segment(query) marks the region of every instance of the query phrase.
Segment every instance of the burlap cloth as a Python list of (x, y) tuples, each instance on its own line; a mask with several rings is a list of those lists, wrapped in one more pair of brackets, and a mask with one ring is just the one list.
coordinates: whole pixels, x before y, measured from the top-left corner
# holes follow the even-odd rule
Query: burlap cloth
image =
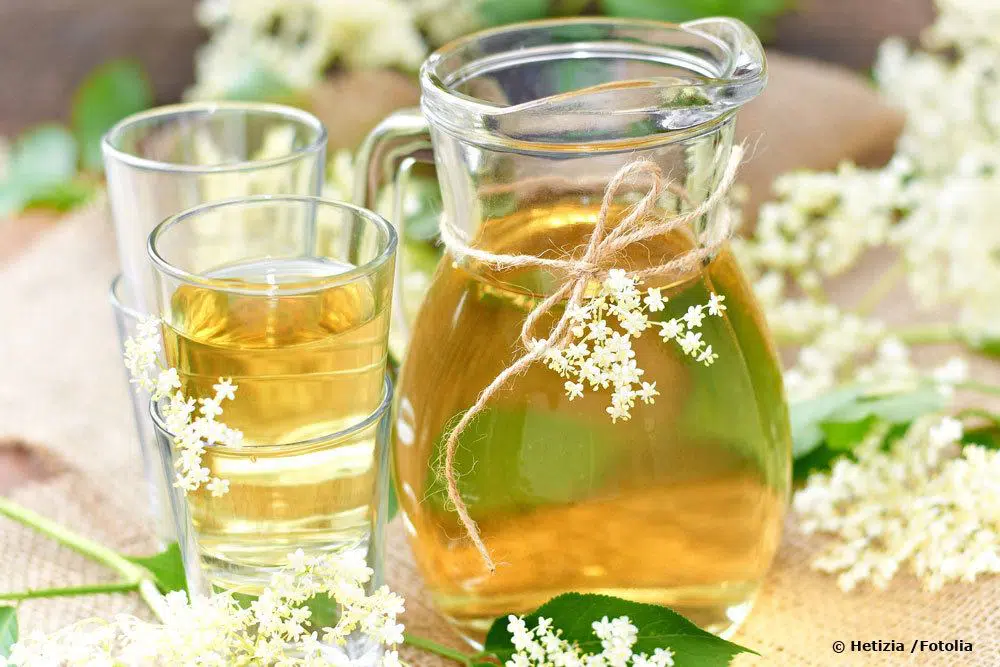
[[(32, 481), (7, 486), (12, 499), (126, 553), (150, 553), (155, 549), (145, 513), (145, 500), (126, 387), (106, 290), (117, 268), (111, 231), (102, 204), (68, 217), (27, 252), (0, 270), (0, 448), (26, 442), (32, 452), (47, 453), (32, 463)], [(790, 522), (781, 549), (752, 614), (734, 640), (761, 652), (762, 659), (739, 658), (739, 664), (794, 665), (1000, 665), (1000, 578), (986, 579), (975, 585), (954, 585), (935, 595), (923, 593), (913, 578), (901, 574), (887, 591), (840, 592), (832, 578), (810, 570), (808, 564), (820, 543), (803, 537)], [(891, 144), (899, 119), (871, 100), (872, 94), (848, 76), (796, 60), (772, 61), (772, 87), (754, 112), (752, 106), (744, 132), (753, 136), (763, 128), (782, 128), (783, 145), (757, 144), (749, 178), (759, 198), (772, 174), (800, 164), (828, 168), (844, 155), (873, 159)], [(103, 569), (0, 517), (0, 591), (97, 582), (110, 576)], [(410, 631), (459, 646), (459, 641), (431, 608), (397, 521), (392, 527), (387, 568), (392, 587), (407, 597), (406, 625)], [(22, 631), (52, 630), (76, 619), (119, 612), (146, 613), (136, 596), (108, 595), (29, 601), (18, 608)], [(918, 640), (965, 640), (974, 643), (974, 653), (833, 653), (834, 641), (898, 640), (908, 644)], [(20, 479), (13, 457), (0, 457), (0, 494), (5, 480)], [(405, 650), (406, 657), (415, 665), (446, 664), (433, 657)], [(803, 90), (830, 93), (841, 103), (837, 109), (825, 109), (829, 102)], [(792, 109), (784, 102), (793, 98), (810, 102), (812, 109)], [(800, 156), (811, 151), (812, 158), (805, 163)]]

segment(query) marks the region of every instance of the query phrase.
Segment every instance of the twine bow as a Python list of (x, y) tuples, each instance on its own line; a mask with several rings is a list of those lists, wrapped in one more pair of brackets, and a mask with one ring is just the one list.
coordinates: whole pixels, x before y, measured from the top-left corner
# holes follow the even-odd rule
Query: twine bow
[[(629, 246), (670, 232), (694, 221), (713, 210), (726, 196), (735, 179), (743, 154), (743, 146), (735, 146), (717, 187), (702, 203), (687, 212), (650, 224), (647, 220), (655, 213), (663, 190), (670, 188), (659, 167), (649, 160), (637, 160), (623, 166), (607, 184), (598, 217), (584, 253), (579, 259), (554, 259), (528, 255), (496, 254), (472, 247), (462, 231), (444, 216), (440, 221), (441, 239), (455, 259), (469, 258), (499, 269), (534, 267), (553, 269), (566, 276), (566, 281), (527, 315), (519, 336), (525, 352), (506, 368), (485, 388), (451, 431), (446, 442), (444, 470), (448, 496), (464, 528), (490, 571), (495, 572), (495, 566), (479, 530), (459, 492), (454, 466), (460, 436), (493, 397), (513, 378), (523, 373), (550, 350), (563, 348), (571, 338), (569, 313), (581, 307), (588, 284), (606, 275), (616, 254)], [(712, 255), (727, 241), (732, 231), (727, 225), (720, 233), (668, 262), (632, 273), (639, 278), (689, 272)], [(651, 187), (619, 223), (609, 231), (609, 212), (622, 186), (637, 176), (649, 176)], [(539, 320), (565, 299), (567, 305), (564, 313), (541, 342), (533, 334)]]

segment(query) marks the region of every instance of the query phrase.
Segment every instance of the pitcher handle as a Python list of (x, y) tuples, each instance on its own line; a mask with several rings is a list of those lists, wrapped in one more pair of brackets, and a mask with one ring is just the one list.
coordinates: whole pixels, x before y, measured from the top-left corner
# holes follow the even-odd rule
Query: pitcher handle
[[(404, 238), (404, 226), (403, 207), (404, 195), (413, 166), (419, 162), (433, 162), (430, 138), (429, 125), (418, 108), (396, 111), (379, 123), (365, 139), (358, 151), (355, 164), (353, 199), (357, 205), (374, 210), (379, 190), (390, 184), (394, 192), (392, 210), (388, 220), (396, 227), (402, 245)], [(397, 253), (399, 263), (394, 274), (393, 307), (393, 323), (397, 331), (408, 340), (410, 335), (410, 326), (403, 307), (403, 292), (402, 288), (404, 252), (402, 248)]]

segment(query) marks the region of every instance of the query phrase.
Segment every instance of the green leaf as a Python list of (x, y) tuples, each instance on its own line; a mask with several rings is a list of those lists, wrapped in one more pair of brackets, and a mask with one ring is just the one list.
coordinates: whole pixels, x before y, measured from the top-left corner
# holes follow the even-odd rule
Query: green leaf
[(856, 401), (860, 395), (860, 390), (854, 387), (843, 387), (816, 398), (789, 404), (789, 416), (793, 441), (793, 457), (797, 459), (807, 454), (822, 444), (824, 439), (821, 424), (829, 419), (838, 410)]
[(156, 586), (163, 593), (186, 590), (186, 579), (179, 547), (177, 543), (171, 543), (165, 550), (153, 556), (145, 557), (127, 557), (128, 560), (147, 569), (153, 575)]
[[(626, 615), (638, 631), (634, 652), (651, 654), (658, 648), (669, 648), (675, 652), (674, 663), (677, 667), (722, 667), (729, 664), (733, 656), (742, 653), (756, 653), (751, 650), (724, 640), (699, 628), (687, 619), (666, 607), (633, 602), (605, 595), (568, 593), (553, 599), (525, 618), (529, 627), (534, 627), (539, 617), (552, 618), (554, 628), (562, 629), (562, 637), (571, 643), (576, 642), (585, 653), (599, 653), (603, 650), (591, 624), (605, 616), (611, 619)], [(495, 620), (488, 633), (484, 646), (483, 655), (494, 655), (502, 661), (510, 659), (514, 652), (511, 635), (507, 630), (508, 621), (505, 615)]]
[(714, 8), (723, 3), (711, 0), (707, 2), (703, 0), (601, 0), (600, 6), (603, 12), (609, 16), (651, 19), (672, 22), (681, 22), (719, 14)]
[(74, 177), (78, 153), (76, 140), (67, 129), (59, 125), (47, 124), (30, 129), (18, 138), (11, 151), (7, 179), (0, 184), (0, 216), (16, 214)]
[[(587, 496), (601, 481), (613, 464), (615, 430), (609, 422), (522, 408), (489, 407), (473, 419), (461, 436), (455, 462), (460, 491), (474, 517), (549, 503), (566, 503)], [(441, 510), (447, 505), (446, 487), (437, 466), (430, 469), (425, 499)], [(448, 431), (444, 430), (437, 444), (434, 462), (442, 460)]]
[(295, 93), (284, 77), (256, 63), (251, 63), (228, 86), (224, 96), (226, 100), (247, 101), (269, 101), (273, 102), (291, 100)]
[(391, 479), (389, 484), (388, 495), (387, 521), (391, 521), (395, 517), (398, 512), (398, 497), (395, 488), (395, 480)]
[(440, 189), (436, 179), (422, 178), (415, 178), (411, 181), (404, 198), (402, 215), (404, 219), (404, 236), (406, 240), (421, 242), (431, 241), (438, 238), (439, 220), (442, 209)]
[(17, 642), (18, 636), (18, 626), (15, 607), (6, 606), (0, 606), (0, 657), (6, 658), (10, 656), (11, 647)]
[(872, 398), (862, 398), (852, 403), (844, 405), (837, 409), (823, 421), (836, 422), (855, 422), (872, 417), (893, 424), (908, 422), (922, 415), (942, 409), (945, 404), (945, 397), (934, 386), (927, 386), (913, 391)]
[(826, 446), (832, 450), (839, 451), (848, 451), (853, 449), (870, 431), (872, 427), (877, 421), (876, 417), (869, 415), (868, 417), (852, 422), (825, 422), (820, 425)]
[(1000, 337), (985, 337), (977, 336), (975, 337), (967, 337), (966, 341), (968, 345), (977, 351), (990, 356), (1000, 356)]
[(976, 444), (991, 449), (1000, 449), (1000, 427), (995, 425), (991, 426), (978, 428), (967, 431), (963, 434), (962, 440), (963, 444)]
[(480, 0), (477, 11), (485, 26), (495, 26), (543, 18), (548, 15), (549, 7), (549, 0)]
[(600, 7), (605, 15), (649, 19), (673, 22), (679, 22), (714, 16), (729, 16), (743, 20), (757, 31), (767, 34), (770, 30), (773, 18), (787, 10), (790, 4), (789, 0), (600, 0)]
[(97, 186), (93, 183), (80, 180), (71, 180), (41, 188), (31, 198), (27, 203), (26, 207), (36, 206), (54, 209), (61, 212), (69, 211), (91, 200), (97, 190)]
[(101, 138), (116, 123), (127, 116), (150, 107), (153, 101), (152, 87), (144, 70), (138, 62), (127, 60), (114, 60), (99, 66), (88, 75), (77, 89), (74, 95), (72, 110), (72, 126), (81, 146), (81, 161), (84, 168), (98, 171), (102, 170)]
[(72, 134), (63, 126), (52, 124), (47, 124), (34, 127), (19, 137), (13, 148), (10, 161), (10, 174), (22, 182), (38, 185), (49, 185), (67, 180), (75, 176), (78, 153), (77, 143)]

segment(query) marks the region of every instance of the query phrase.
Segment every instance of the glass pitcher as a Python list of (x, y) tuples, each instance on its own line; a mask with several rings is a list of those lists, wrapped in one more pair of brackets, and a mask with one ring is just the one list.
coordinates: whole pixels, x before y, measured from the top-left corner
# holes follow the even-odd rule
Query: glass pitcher
[[(460, 493), (498, 567), (488, 571), (449, 504), (439, 468), (449, 430), (488, 384), (518, 356), (519, 335), (526, 315), (565, 278), (537, 268), (500, 270), (446, 253), (414, 322), (398, 385), (393, 462), (401, 509), (418, 565), (439, 610), (474, 642), (498, 614), (528, 611), (566, 591), (601, 593), (669, 606), (713, 632), (728, 633), (745, 617), (778, 545), (790, 482), (790, 435), (779, 365), (761, 312), (727, 245), (690, 272), (671, 279), (648, 279), (641, 289), (659, 288), (667, 303), (650, 317), (665, 323), (718, 294), (728, 309), (699, 329), (719, 358), (708, 367), (651, 334), (635, 341), (635, 354), (660, 393), (653, 405), (637, 405), (630, 420), (611, 423), (607, 396), (597, 391), (572, 400), (558, 374), (539, 362), (497, 394), (462, 434), (456, 465)], [(749, 28), (734, 19), (708, 19), (680, 24), (602, 18), (546, 21), (509, 26), (458, 39), (430, 56), (421, 69), (422, 109), (392, 115), (370, 135), (360, 154), (357, 202), (370, 206), (378, 189), (433, 153), (447, 217), (465, 230), (474, 247), (497, 253), (578, 256), (594, 226), (607, 184), (624, 165), (639, 158), (656, 162), (673, 186), (660, 205), (665, 216), (693, 209), (715, 188), (731, 155), (736, 112), (765, 86), (766, 68), (762, 46)], [(698, 246), (719, 223), (718, 211), (701, 216), (688, 228), (629, 247), (615, 259), (620, 268), (641, 269)], [(616, 219), (649, 188), (638, 182), (622, 190), (610, 212)], [(557, 308), (543, 319), (543, 331), (560, 315)]]

